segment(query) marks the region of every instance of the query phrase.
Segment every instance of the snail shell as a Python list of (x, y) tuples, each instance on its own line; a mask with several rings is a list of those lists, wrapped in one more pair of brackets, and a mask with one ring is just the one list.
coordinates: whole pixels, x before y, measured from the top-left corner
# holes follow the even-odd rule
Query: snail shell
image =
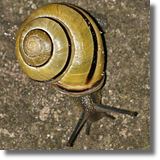
[(31, 13), (19, 29), (16, 41), (16, 55), (22, 69), (29, 77), (37, 81), (45, 82), (49, 82), (53, 84), (53, 87), (67, 94), (75, 96), (79, 96), (93, 92), (99, 89), (103, 85), (104, 79), (103, 68), (104, 70), (104, 51), (103, 44), (99, 29), (95, 23), (92, 19), (87, 13), (80, 9), (76, 7), (71, 5), (61, 4), (49, 4), (38, 9)]

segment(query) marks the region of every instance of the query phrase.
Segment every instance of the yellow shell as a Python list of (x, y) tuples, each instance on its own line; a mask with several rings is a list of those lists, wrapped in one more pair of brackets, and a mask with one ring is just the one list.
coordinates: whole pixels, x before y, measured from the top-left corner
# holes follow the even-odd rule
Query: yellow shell
[(43, 82), (49, 82), (53, 84), (53, 87), (69, 95), (78, 96), (96, 91), (103, 85), (104, 77), (103, 71), (104, 67), (104, 51), (102, 39), (98, 28), (95, 23), (92, 19), (87, 13), (80, 9), (76, 7), (71, 5), (61, 4), (49, 4), (38, 9), (31, 13), (19, 29), (16, 41), (16, 55), (22, 69), (29, 77), (35, 80)]

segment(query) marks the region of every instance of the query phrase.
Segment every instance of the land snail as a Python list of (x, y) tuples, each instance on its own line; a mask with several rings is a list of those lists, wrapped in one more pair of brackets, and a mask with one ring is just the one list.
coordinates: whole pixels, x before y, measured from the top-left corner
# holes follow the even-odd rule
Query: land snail
[(59, 91), (70, 96), (76, 97), (77, 105), (81, 107), (83, 111), (75, 129), (67, 143), (67, 146), (72, 146), (78, 134), (85, 123), (87, 121), (86, 129), (86, 133), (88, 136), (92, 122), (96, 121), (104, 117), (108, 117), (112, 119), (116, 119), (107, 112), (116, 112), (136, 116), (137, 112), (128, 111), (128, 110), (119, 109), (107, 106), (103, 106), (100, 102), (100, 98), (99, 91), (104, 83), (105, 78), (104, 69), (104, 48), (102, 38), (99, 30), (96, 24), (90, 16), (84, 11), (76, 6), (65, 4), (49, 4), (38, 9), (31, 13), (21, 26), (17, 34), (15, 50), (18, 61), (22, 69), (30, 78), (39, 82), (46, 82), (51, 83), (54, 88)]

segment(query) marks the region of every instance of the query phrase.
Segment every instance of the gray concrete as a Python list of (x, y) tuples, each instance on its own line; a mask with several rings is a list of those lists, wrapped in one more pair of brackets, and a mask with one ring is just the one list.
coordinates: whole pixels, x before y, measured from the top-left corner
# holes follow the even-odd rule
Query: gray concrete
[[(71, 98), (56, 91), (52, 88), (50, 84), (44, 84), (35, 82), (27, 77), (21, 69), (16, 58), (14, 49), (16, 36), (18, 29), (30, 12), (48, 3), (37, 0), (30, 1), (22, 0), (13, 0), (11, 1), (1, 0), (0, 11), (0, 84), (0, 149), (17, 150), (150, 150), (150, 5), (149, 0), (138, 0), (134, 1), (122, 0), (76, 0), (72, 1), (66, 0), (65, 1), (76, 5), (88, 11), (98, 22), (104, 33), (105, 42), (107, 47), (107, 78), (104, 86), (101, 91), (102, 95), (102, 103), (108, 105), (125, 109), (137, 111), (139, 113), (136, 118), (120, 114), (112, 114), (117, 118), (114, 121), (105, 117), (101, 121), (95, 122), (92, 126), (90, 136), (85, 136), (85, 126), (77, 138), (73, 147), (69, 148), (65, 145), (73, 130), (82, 112), (74, 106)], [(55, 2), (57, 1), (51, 0), (48, 2)], [(57, 2), (65, 2), (60, 0)]]

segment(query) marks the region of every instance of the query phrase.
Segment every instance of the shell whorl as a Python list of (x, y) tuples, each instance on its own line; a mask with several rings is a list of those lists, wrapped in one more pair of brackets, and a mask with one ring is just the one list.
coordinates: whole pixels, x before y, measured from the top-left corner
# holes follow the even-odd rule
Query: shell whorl
[(104, 53), (103, 44), (100, 33), (99, 29), (89, 15), (85, 12), (77, 7), (63, 4), (52, 4), (41, 7), (30, 14), (26, 20), (22, 25), (19, 30), (17, 37), (16, 44), (16, 55), (21, 67), (26, 74), (31, 78), (38, 81), (47, 82), (51, 82), (55, 88), (70, 95), (80, 95), (92, 92), (99, 89), (102, 86), (104, 78), (103, 72), (104, 64)]

